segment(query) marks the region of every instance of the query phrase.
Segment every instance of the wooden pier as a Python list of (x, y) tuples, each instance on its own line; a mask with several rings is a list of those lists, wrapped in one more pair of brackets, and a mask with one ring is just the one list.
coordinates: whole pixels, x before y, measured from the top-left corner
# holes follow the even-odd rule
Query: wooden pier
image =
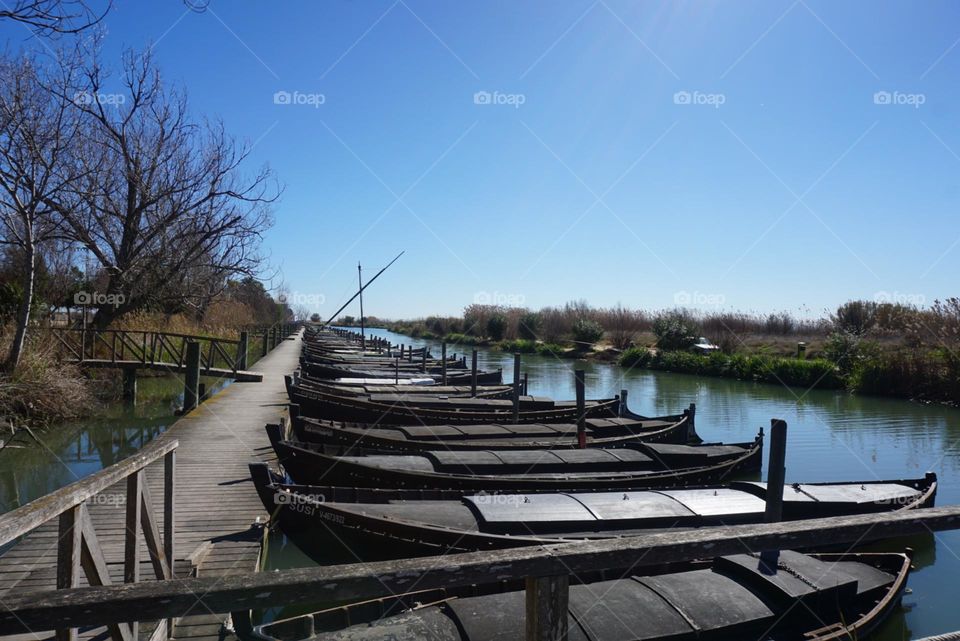
[[(0, 556), (0, 606), (10, 598), (61, 588), (150, 581), (165, 574), (164, 568), (171, 560), (176, 578), (196, 577), (217, 578), (249, 574), (257, 571), (266, 514), (250, 480), (248, 462), (273, 457), (263, 424), (278, 421), (286, 411), (287, 398), (282, 378), (296, 367), (300, 352), (299, 336), (277, 341), (277, 347), (255, 365), (263, 381), (232, 384), (177, 421), (170, 429), (133, 457), (0, 517), (0, 547), (23, 536)], [(223, 615), (210, 613), (198, 598), (195, 608), (174, 620), (171, 632), (176, 639), (221, 639)], [(135, 626), (81, 627), (78, 634), (65, 630), (56, 634), (58, 639), (141, 638), (167, 638), (169, 632), (164, 623), (141, 625), (137, 636)], [(53, 633), (8, 636), (3, 638), (33, 639), (53, 637)], [(167, 514), (175, 514), (172, 528), (168, 528)]]

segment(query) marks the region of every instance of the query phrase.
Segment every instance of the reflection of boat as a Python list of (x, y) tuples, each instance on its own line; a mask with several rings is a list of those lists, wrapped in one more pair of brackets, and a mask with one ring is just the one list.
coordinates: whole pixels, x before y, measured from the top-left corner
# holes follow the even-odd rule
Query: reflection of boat
[(455, 451), (437, 449), (411, 454), (366, 454), (358, 456), (339, 456), (324, 454), (322, 445), (280, 439), (280, 426), (270, 425), (267, 430), (280, 463), (294, 480), (301, 483), (323, 483), (348, 487), (391, 488), (433, 488), (481, 491), (518, 490), (556, 491), (586, 489), (630, 489), (720, 482), (742, 473), (760, 470), (763, 438), (762, 431), (753, 442), (737, 444), (676, 445), (635, 443), (629, 448), (605, 449), (519, 449)]
[[(249, 465), (256, 489), (266, 508), (283, 530), (303, 551), (320, 560), (329, 553), (331, 541), (344, 540), (353, 545), (366, 543), (372, 555), (391, 557), (451, 551), (467, 551), (557, 543), (574, 540), (635, 535), (655, 529), (682, 528), (763, 522), (767, 485), (757, 482), (734, 482), (727, 485), (652, 491), (538, 492), (466, 492), (461, 490), (369, 489), (353, 487), (284, 484), (261, 462)], [(795, 484), (784, 489), (783, 519), (789, 520), (890, 511), (932, 506), (937, 489), (936, 475), (931, 474), (921, 479), (871, 482)]]
[[(626, 569), (611, 575), (622, 578), (582, 577), (586, 582), (569, 587), (568, 621), (569, 639), (597, 641), (620, 639), (672, 640), (769, 639), (804, 639), (822, 641), (864, 638), (881, 623), (901, 599), (910, 570), (910, 554), (803, 554), (788, 551), (779, 553), (775, 566), (751, 553), (680, 565), (663, 574), (644, 574)], [(525, 638), (526, 605), (522, 586), (512, 582), (457, 590), (429, 590), (343, 606), (249, 628), (247, 613), (234, 614), (241, 635), (264, 641), (384, 641), (402, 639), (431, 639), (435, 641), (487, 641)]]

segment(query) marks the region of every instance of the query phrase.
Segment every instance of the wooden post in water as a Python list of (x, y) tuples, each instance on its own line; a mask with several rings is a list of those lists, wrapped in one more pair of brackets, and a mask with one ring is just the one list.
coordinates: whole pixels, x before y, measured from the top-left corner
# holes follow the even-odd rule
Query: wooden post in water
[(442, 375), (442, 385), (447, 386), (447, 348), (445, 340), (441, 345)]
[(249, 331), (241, 331), (238, 347), (238, 351), (235, 370), (246, 371), (248, 364)]
[(520, 382), (521, 354), (516, 352), (514, 355), (513, 382), (513, 423), (519, 423), (520, 392)]
[(405, 350), (405, 346), (404, 344), (400, 344), (400, 359), (402, 359), (404, 358)]
[(575, 370), (576, 409), (577, 415), (577, 429), (578, 447), (583, 450), (586, 447), (585, 398), (585, 370)]
[(413, 351), (414, 351), (412, 346), (408, 346), (407, 351), (408, 362), (412, 363), (413, 355)]
[(399, 384), (399, 363), (400, 359), (396, 357), (395, 362), (395, 384)]
[(770, 447), (769, 456), (765, 518), (765, 522), (780, 522), (782, 515), (783, 493), (785, 479), (785, 464), (787, 433), (787, 423), (779, 419), (771, 419)]
[(136, 367), (123, 367), (123, 384), (122, 397), (126, 404), (131, 405), (136, 405), (137, 381)]
[(427, 364), (426, 366), (427, 356), (427, 350), (426, 345), (423, 349), (421, 363), (421, 368), (423, 373), (426, 374), (427, 370)]
[(471, 397), (476, 397), (477, 389), (477, 350), (473, 348), (472, 352), (471, 369)]
[(564, 575), (541, 577), (527, 577), (525, 581), (525, 637), (526, 641), (566, 641), (568, 637), (568, 619), (569, 575)]
[(528, 372), (524, 372), (523, 377), (522, 390), (523, 388), (523, 395), (529, 395), (528, 386)]
[(193, 341), (186, 342), (186, 365), (183, 412), (185, 414), (196, 408), (199, 401), (200, 363), (200, 346), (199, 342)]
[(620, 392), (620, 396), (618, 408), (618, 417), (624, 417), (627, 411), (627, 406), (628, 390), (622, 389)]

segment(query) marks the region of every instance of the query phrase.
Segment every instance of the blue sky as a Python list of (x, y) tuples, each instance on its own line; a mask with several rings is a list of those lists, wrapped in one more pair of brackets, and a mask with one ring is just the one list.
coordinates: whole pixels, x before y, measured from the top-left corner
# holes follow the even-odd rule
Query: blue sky
[[(222, 118), (230, 131), (254, 144), (254, 163), (268, 162), (287, 187), (265, 244), (291, 292), (321, 313), (332, 313), (355, 289), (358, 259), (371, 274), (402, 249), (407, 253), (365, 294), (367, 314), (393, 318), (457, 312), (475, 300), (498, 300), (538, 307), (583, 298), (593, 304), (667, 308), (678, 302), (751, 311), (787, 310), (815, 315), (848, 299), (885, 297), (919, 303), (955, 294), (960, 254), (960, 131), (957, 127), (960, 8), (956, 3), (771, 1), (635, 3), (604, 0), (469, 2), (366, 0), (265, 3), (213, 0), (205, 14), (188, 13), (180, 3), (118, 1), (106, 21), (108, 56), (150, 45), (167, 79), (186, 85), (194, 112)], [(31, 45), (21, 26), (3, 26), (7, 41)], [(275, 92), (288, 92), (294, 104), (275, 104)]]

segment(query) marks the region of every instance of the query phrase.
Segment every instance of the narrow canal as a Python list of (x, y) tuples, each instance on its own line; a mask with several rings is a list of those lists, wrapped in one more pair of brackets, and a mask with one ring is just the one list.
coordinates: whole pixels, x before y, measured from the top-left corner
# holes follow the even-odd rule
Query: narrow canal
[[(927, 470), (937, 472), (940, 482), (937, 504), (960, 503), (960, 410), (895, 400), (736, 381), (624, 368), (611, 364), (568, 360), (524, 354), (522, 370), (529, 373), (529, 393), (557, 398), (574, 398), (574, 368), (586, 369), (587, 398), (609, 397), (626, 388), (629, 408), (646, 416), (677, 413), (692, 402), (697, 404), (697, 430), (705, 440), (731, 442), (752, 440), (760, 427), (768, 428), (772, 417), (788, 421), (787, 482), (889, 479), (922, 477)], [(952, 531), (873, 547), (901, 551), (905, 544), (915, 548), (914, 568), (901, 609), (875, 638), (890, 641), (930, 635), (960, 628), (960, 611), (954, 586), (960, 571), (960, 531)], [(271, 547), (270, 567), (286, 567), (311, 563), (277, 535)], [(499, 351), (479, 350), (478, 359), (481, 368), (503, 368), (506, 381), (512, 377), (513, 356)], [(416, 347), (429, 345), (434, 355), (440, 355), (439, 342), (413, 339), (381, 330), (372, 330), (373, 335)], [(471, 346), (448, 346), (448, 351), (469, 354)]]

